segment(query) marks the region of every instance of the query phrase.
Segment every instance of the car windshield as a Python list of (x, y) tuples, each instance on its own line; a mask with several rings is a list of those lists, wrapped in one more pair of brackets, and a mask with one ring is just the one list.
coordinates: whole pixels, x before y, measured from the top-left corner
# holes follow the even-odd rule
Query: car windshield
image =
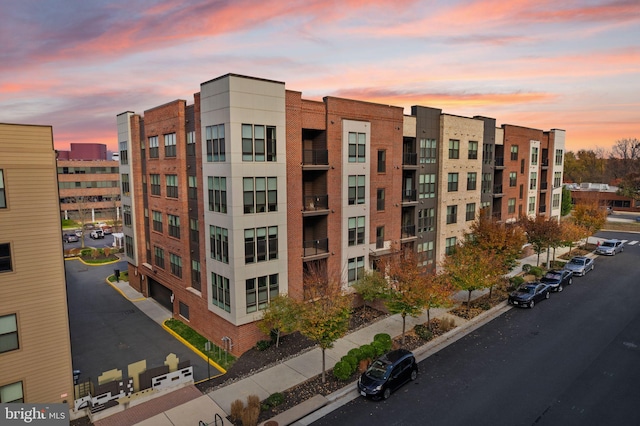
[(524, 286), (519, 289), (519, 292), (523, 293), (532, 294), (535, 292), (535, 287), (533, 286)]
[(577, 265), (584, 265), (585, 261), (586, 260), (580, 259), (573, 259), (569, 262), (572, 264)]
[(375, 379), (382, 379), (384, 378), (387, 371), (387, 365), (378, 360), (376, 360), (368, 369), (366, 374)]
[(546, 279), (557, 280), (559, 280), (561, 277), (562, 276), (558, 273), (547, 273), (545, 276)]
[(601, 245), (604, 247), (614, 247), (614, 243), (612, 242), (605, 242)]

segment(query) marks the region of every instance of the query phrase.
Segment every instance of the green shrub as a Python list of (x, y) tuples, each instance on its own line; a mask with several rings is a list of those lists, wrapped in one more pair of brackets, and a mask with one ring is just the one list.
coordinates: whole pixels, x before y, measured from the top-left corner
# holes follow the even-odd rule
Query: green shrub
[(347, 362), (352, 368), (353, 372), (357, 368), (359, 360), (354, 356), (353, 355), (349, 355), (347, 354), (341, 358), (341, 361)]
[(379, 356), (383, 354), (388, 351), (386, 343), (385, 343), (381, 341), (375, 341), (371, 343), (371, 346), (375, 349), (376, 355), (377, 356)]
[(510, 278), (509, 281), (513, 287), (518, 287), (522, 284), (523, 284), (525, 280), (524, 279), (522, 276), (514, 276)]
[(277, 392), (272, 394), (268, 397), (266, 399), (264, 402), (268, 407), (274, 407), (279, 405), (283, 403), (284, 401), (284, 396), (281, 392)]
[(423, 324), (417, 324), (414, 328), (414, 330), (417, 336), (426, 341), (428, 341), (432, 339), (433, 335), (433, 333), (429, 330), (427, 326)]
[(347, 362), (343, 361), (338, 361), (335, 365), (333, 369), (333, 375), (339, 380), (343, 381), (347, 381), (351, 376), (353, 372), (351, 365)]
[(379, 333), (374, 336), (374, 342), (379, 342), (383, 344), (383, 349), (384, 347), (383, 353), (387, 352), (388, 351), (392, 348), (392, 340), (390, 335), (386, 333)]
[(365, 344), (360, 347), (361, 350), (363, 354), (363, 359), (372, 359), (376, 357), (376, 351), (374, 347), (370, 344)]
[(536, 276), (536, 278), (539, 278), (543, 276), (544, 274), (544, 272), (542, 268), (541, 267), (533, 266), (532, 266), (529, 271), (529, 273)]
[(527, 273), (531, 270), (532, 266), (531, 264), (523, 264), (522, 267), (523, 272)]
[(358, 362), (363, 359), (364, 359), (364, 356), (360, 348), (354, 348), (350, 350), (349, 350), (347, 354), (356, 358)]
[(261, 340), (256, 343), (256, 349), (259, 351), (263, 351), (267, 349), (272, 345), (272, 341), (270, 340)]
[(94, 251), (94, 249), (92, 248), (84, 248), (86, 249), (82, 249), (80, 253), (82, 257), (88, 257), (92, 255)]

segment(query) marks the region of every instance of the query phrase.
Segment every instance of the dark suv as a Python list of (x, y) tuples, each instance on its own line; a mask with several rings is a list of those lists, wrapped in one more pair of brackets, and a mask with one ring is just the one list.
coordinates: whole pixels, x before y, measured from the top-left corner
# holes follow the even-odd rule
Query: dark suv
[(387, 399), (391, 393), (404, 384), (409, 381), (415, 380), (418, 373), (418, 366), (414, 356), (411, 352), (405, 349), (399, 349), (387, 353), (374, 361), (359, 379), (357, 384), (359, 392), (362, 396), (378, 399), (382, 398)]

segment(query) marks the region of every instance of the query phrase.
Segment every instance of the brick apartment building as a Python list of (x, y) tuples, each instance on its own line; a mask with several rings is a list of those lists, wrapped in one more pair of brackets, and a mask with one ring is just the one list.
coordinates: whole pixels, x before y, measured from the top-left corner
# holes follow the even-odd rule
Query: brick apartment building
[[(304, 273), (318, 267), (340, 272), (345, 290), (381, 257), (402, 246), (421, 252), (425, 263), (435, 265), (458, 240), (483, 207), (504, 221), (511, 217), (511, 201), (503, 203), (505, 181), (515, 169), (523, 186), (521, 198), (514, 190), (523, 214), (551, 216), (554, 191), (544, 190), (538, 182), (550, 182), (557, 168), (542, 165), (550, 151), (562, 157), (564, 131), (545, 132), (513, 126), (496, 127), (495, 118), (446, 115), (439, 109), (416, 106), (405, 116), (401, 107), (330, 97), (318, 101), (304, 100), (300, 92), (287, 90), (282, 82), (230, 74), (202, 83), (192, 105), (181, 99), (144, 111), (143, 116), (128, 111), (117, 116), (125, 247), (129, 263), (130, 285), (165, 305), (174, 315), (231, 352), (240, 355), (264, 337), (254, 325), (271, 298), (282, 292), (298, 299), (305, 299)], [(519, 156), (506, 166), (502, 155), (515, 145)], [(534, 196), (534, 210), (526, 203)]]
[(60, 215), (56, 174), (56, 159), (51, 126), (0, 124), (0, 403), (15, 402), (38, 403), (68, 403), (73, 400), (72, 364), (62, 246), (60, 239)]

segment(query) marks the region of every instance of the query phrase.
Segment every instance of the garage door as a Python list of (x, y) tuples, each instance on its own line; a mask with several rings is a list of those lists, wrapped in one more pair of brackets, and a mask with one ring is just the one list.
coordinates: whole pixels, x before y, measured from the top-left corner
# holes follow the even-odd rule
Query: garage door
[(171, 299), (172, 291), (158, 282), (150, 278), (149, 281), (149, 285), (150, 297), (155, 300), (171, 312), (173, 312), (173, 306)]

